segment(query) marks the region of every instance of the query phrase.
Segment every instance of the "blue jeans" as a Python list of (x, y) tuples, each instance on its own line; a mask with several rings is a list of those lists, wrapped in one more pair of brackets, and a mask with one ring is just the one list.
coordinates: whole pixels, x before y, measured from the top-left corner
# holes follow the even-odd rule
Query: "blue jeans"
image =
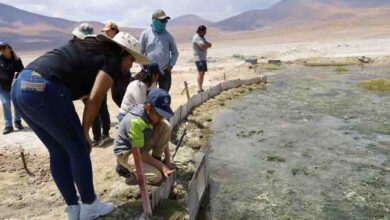
[(122, 121), (126, 114), (120, 113), (119, 113), (117, 117), (117, 118), (120, 124), (121, 120)]
[(52, 83), (43, 78), (38, 74), (30, 70), (23, 70), (19, 75), (12, 89), (11, 94), (15, 107), (19, 109), (22, 117), (48, 149), (50, 157), (51, 174), (67, 205), (74, 205), (78, 204), (78, 200), (75, 183), (83, 203), (91, 204), (96, 198), (93, 185), (92, 166), (87, 144), (80, 121), (74, 107), (69, 90), (64, 86)]
[[(12, 127), (12, 118), (11, 105), (11, 101), (10, 92), (3, 89), (1, 85), (0, 86), (0, 99), (2, 104), (3, 110), (4, 119), (5, 123), (5, 127)], [(19, 112), (15, 107), (14, 112), (14, 122), (17, 123), (21, 122), (21, 117)]]

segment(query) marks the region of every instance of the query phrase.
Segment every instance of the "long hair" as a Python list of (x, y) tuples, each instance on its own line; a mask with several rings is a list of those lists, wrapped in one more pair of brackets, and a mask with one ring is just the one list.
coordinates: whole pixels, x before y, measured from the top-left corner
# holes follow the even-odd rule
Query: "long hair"
[(11, 52), (11, 56), (13, 56), (10, 58), (16, 61), (20, 59), (17, 55), (13, 49), (10, 45), (8, 45), (4, 46), (9, 48)]
[(144, 70), (141, 70), (140, 72), (135, 75), (132, 79), (133, 80), (138, 80), (142, 82), (148, 86), (149, 88), (153, 82), (153, 75), (150, 73)]
[(82, 49), (83, 49), (90, 52), (97, 53), (106, 54), (104, 55), (120, 56), (122, 57), (129, 54), (126, 50), (124, 50), (119, 46), (114, 43), (98, 41), (95, 37), (88, 37), (84, 39), (74, 38), (73, 39), (69, 41)]

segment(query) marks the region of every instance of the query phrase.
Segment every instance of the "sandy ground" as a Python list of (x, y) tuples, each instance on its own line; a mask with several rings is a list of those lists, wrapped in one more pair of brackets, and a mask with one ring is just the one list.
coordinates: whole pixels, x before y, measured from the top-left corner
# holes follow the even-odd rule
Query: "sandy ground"
[[(64, 204), (60, 195), (50, 175), (47, 150), (30, 129), (24, 131), (16, 132), (6, 136), (0, 135), (0, 194), (3, 199), (0, 202), (0, 219), (57, 219), (65, 217), (63, 210)], [(226, 42), (214, 41), (214, 46), (209, 53), (209, 71), (205, 79), (205, 87), (219, 83), (225, 79), (248, 78), (265, 73), (265, 69), (250, 68), (243, 60), (248, 57), (255, 57), (265, 62), (269, 59), (280, 59), (284, 61), (290, 61), (309, 60), (313, 58), (329, 58), (338, 60), (345, 57), (355, 57), (366, 56), (374, 58), (375, 62), (388, 62), (390, 55), (390, 38), (375, 38), (377, 39), (335, 40), (311, 41), (303, 42), (279, 43), (263, 41), (258, 39), (245, 41), (233, 40)], [(192, 59), (192, 51), (190, 45), (179, 45), (180, 51), (180, 58), (173, 72), (173, 84), (171, 92), (173, 102), (172, 105), (174, 109), (186, 101), (183, 82), (188, 81), (190, 93), (194, 94), (197, 90), (196, 78), (197, 74)], [(112, 180), (118, 181), (113, 169), (116, 161), (110, 145), (105, 148), (97, 148), (93, 150), (92, 155), (94, 174), (94, 181), (97, 194), (105, 200), (109, 200), (113, 193)], [(115, 135), (116, 116), (118, 109), (109, 98), (109, 106), (112, 122), (111, 137)], [(22, 147), (25, 151), (28, 168), (35, 176), (29, 176), (23, 168), (20, 153)], [(37, 57), (41, 52), (27, 54), (19, 53), (25, 64)], [(82, 111), (82, 103), (78, 101), (74, 103), (80, 114)], [(3, 127), (3, 117), (0, 117), (0, 126)]]
[[(0, 194), (4, 199), (0, 203), (0, 209), (4, 211), (0, 213), (0, 219), (57, 219), (65, 217), (63, 210), (64, 206), (63, 200), (56, 187), (50, 175), (47, 150), (36, 136), (30, 129), (15, 132), (5, 136), (0, 135)], [(115, 175), (114, 168), (116, 161), (113, 151), (112, 146), (108, 145), (103, 148), (95, 148), (92, 153), (95, 187), (97, 194), (105, 200), (109, 200), (116, 196), (117, 190), (127, 186), (121, 185), (123, 181)], [(250, 78), (259, 75), (260, 71), (253, 69), (249, 69), (242, 59), (229, 58), (222, 58), (223, 62), (214, 61), (210, 62), (209, 72), (206, 76), (205, 83), (205, 88), (211, 85), (216, 84), (226, 79), (241, 78)], [(197, 75), (195, 67), (191, 59), (192, 55), (185, 51), (181, 51), (183, 52), (179, 62), (173, 73), (173, 86), (171, 92), (173, 99), (172, 107), (175, 109), (187, 100), (186, 95), (182, 92), (184, 88), (184, 81), (188, 81), (190, 94), (194, 94), (197, 90), (196, 77)], [(109, 109), (111, 114), (112, 128), (110, 132), (111, 136), (114, 137), (117, 123), (116, 117), (118, 109), (110, 98), (109, 101)], [(19, 152), (23, 149), (24, 150), (28, 168), (33, 175), (30, 176), (23, 168), (22, 159)], [(26, 64), (40, 53), (34, 54), (21, 54)], [(80, 116), (84, 107), (81, 101), (75, 101), (75, 106)], [(113, 182), (120, 184), (113, 189)], [(138, 70), (136, 65), (133, 70)]]

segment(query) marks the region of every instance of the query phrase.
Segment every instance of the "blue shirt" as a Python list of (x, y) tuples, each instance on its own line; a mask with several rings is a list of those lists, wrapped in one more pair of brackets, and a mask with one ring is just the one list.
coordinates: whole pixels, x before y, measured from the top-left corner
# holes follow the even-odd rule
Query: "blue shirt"
[(170, 33), (166, 31), (163, 33), (159, 33), (155, 31), (151, 26), (149, 28), (142, 32), (140, 38), (140, 42), (142, 47), (141, 52), (153, 63), (157, 63), (162, 71), (166, 69), (169, 66), (173, 66), (176, 64), (179, 54), (176, 44), (174, 39)]

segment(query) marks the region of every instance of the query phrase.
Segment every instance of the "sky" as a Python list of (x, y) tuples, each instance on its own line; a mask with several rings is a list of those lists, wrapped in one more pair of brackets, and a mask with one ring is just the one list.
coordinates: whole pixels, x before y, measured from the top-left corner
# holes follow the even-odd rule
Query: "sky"
[(120, 26), (135, 27), (144, 27), (150, 24), (151, 15), (155, 9), (162, 8), (167, 14), (173, 18), (186, 14), (195, 14), (211, 21), (218, 21), (241, 13), (249, 10), (266, 8), (281, 0), (140, 0), (91, 0), (87, 1), (83, 0), (0, 0), (0, 2), (25, 10), (43, 15), (63, 18), (76, 21), (95, 21), (104, 22), (108, 20), (115, 20)]

